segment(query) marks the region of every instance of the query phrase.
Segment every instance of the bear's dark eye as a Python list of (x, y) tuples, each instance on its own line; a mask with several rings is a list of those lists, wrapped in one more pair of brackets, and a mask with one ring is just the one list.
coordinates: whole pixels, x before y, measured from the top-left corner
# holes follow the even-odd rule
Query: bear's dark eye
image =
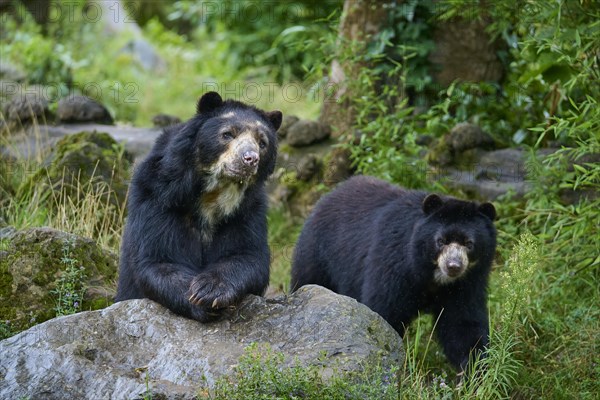
[(262, 149), (265, 149), (267, 146), (267, 142), (265, 140), (261, 139), (259, 143), (259, 147)]
[(231, 131), (227, 131), (223, 133), (222, 134), (222, 138), (226, 140), (232, 140), (234, 137), (233, 133)]
[(440, 238), (438, 239), (437, 240), (437, 244), (439, 247), (443, 247), (445, 244), (445, 243), (444, 239)]
[(474, 242), (472, 240), (468, 240), (465, 242), (465, 246), (466, 246), (468, 250), (472, 250), (474, 247)]

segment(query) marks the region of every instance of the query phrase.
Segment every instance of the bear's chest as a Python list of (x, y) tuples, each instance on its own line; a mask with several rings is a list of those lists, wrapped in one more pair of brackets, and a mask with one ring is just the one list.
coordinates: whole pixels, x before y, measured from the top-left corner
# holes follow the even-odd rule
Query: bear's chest
[(210, 239), (216, 225), (220, 222), (233, 214), (238, 209), (244, 198), (246, 188), (246, 184), (231, 183), (218, 186), (210, 192), (205, 193), (200, 197), (199, 206), (199, 211), (203, 221), (202, 228), (202, 235), (205, 240)]

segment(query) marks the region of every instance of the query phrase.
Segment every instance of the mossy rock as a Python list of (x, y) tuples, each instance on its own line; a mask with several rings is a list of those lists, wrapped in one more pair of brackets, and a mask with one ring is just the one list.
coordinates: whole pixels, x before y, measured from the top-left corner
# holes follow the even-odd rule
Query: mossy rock
[[(124, 207), (127, 191), (132, 161), (132, 157), (125, 151), (123, 146), (116, 142), (108, 133), (88, 132), (82, 132), (66, 136), (58, 141), (42, 165), (17, 190), (17, 196), (25, 197), (35, 193), (38, 198), (42, 199), (41, 205), (51, 211), (56, 209), (59, 204), (78, 207), (84, 201), (89, 201), (92, 197), (98, 205), (98, 213), (110, 213), (108, 220), (115, 223), (119, 222), (115, 218), (123, 216), (120, 212)], [(98, 221), (107, 221), (105, 216), (99, 214)]]
[(115, 282), (117, 274), (117, 255), (99, 247), (93, 240), (48, 228), (32, 228), (16, 232), (0, 242), (2, 254), (0, 261), (0, 321), (9, 326), (12, 334), (52, 318), (56, 316), (56, 309), (58, 298), (56, 291), (67, 270), (69, 262), (81, 270), (81, 286), (85, 290), (82, 304), (78, 305), (80, 310), (92, 310), (106, 307), (113, 302)]
[(81, 132), (76, 134), (66, 136), (59, 140), (39, 170), (35, 172), (32, 176), (20, 189), (24, 191), (40, 184), (47, 185), (50, 181), (55, 191), (65, 186), (70, 186), (74, 190), (78, 180), (81, 185), (90, 182), (103, 182), (110, 185), (118, 199), (124, 200), (127, 189), (126, 181), (128, 177), (132, 159), (116, 141), (108, 133), (88, 132)]
[(461, 168), (468, 168), (472, 163), (476, 161), (482, 150), (493, 150), (496, 146), (494, 139), (477, 125), (469, 123), (459, 123), (453, 127), (451, 131), (445, 135), (432, 145), (427, 155), (427, 161), (435, 165), (446, 166), (452, 165)]

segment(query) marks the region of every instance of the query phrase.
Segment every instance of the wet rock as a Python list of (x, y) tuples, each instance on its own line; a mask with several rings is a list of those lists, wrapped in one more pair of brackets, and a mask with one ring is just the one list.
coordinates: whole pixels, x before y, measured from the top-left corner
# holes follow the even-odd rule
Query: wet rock
[(72, 95), (59, 100), (57, 110), (57, 117), (60, 122), (69, 123), (92, 122), (112, 125), (114, 122), (112, 117), (108, 111), (103, 105), (88, 97), (79, 95)]
[(87, 399), (134, 398), (195, 399), (199, 392), (211, 388), (220, 377), (235, 379), (235, 368), (248, 346), (264, 346), (283, 355), (283, 366), (314, 365), (324, 377), (356, 370), (375, 362), (385, 368), (402, 364), (404, 356), (400, 337), (380, 316), (354, 300), (317, 286), (307, 286), (288, 296), (268, 299), (248, 295), (228, 319), (216, 323), (204, 324), (178, 316), (158, 304), (146, 299), (124, 301), (100, 311), (85, 312), (45, 322), (0, 343), (3, 361), (0, 367), (0, 398)]

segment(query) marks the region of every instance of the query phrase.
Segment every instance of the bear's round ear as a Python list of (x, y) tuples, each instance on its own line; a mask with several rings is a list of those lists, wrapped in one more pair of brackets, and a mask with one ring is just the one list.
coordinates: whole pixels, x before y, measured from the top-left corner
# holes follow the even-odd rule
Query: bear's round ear
[(197, 104), (197, 113), (204, 113), (209, 112), (219, 107), (224, 103), (220, 95), (216, 92), (208, 92), (202, 96), (199, 100)]
[(496, 212), (495, 208), (493, 204), (489, 202), (487, 202), (482, 204), (478, 206), (478, 211), (487, 217), (493, 222), (496, 218)]
[(277, 131), (281, 125), (282, 121), (282, 115), (281, 111), (270, 111), (272, 112), (267, 112), (265, 113), (269, 121), (272, 125), (274, 127), (275, 131)]
[(441, 197), (436, 194), (429, 194), (423, 201), (422, 206), (423, 212), (427, 215), (431, 214), (432, 213), (438, 209), (443, 205), (443, 201)]

